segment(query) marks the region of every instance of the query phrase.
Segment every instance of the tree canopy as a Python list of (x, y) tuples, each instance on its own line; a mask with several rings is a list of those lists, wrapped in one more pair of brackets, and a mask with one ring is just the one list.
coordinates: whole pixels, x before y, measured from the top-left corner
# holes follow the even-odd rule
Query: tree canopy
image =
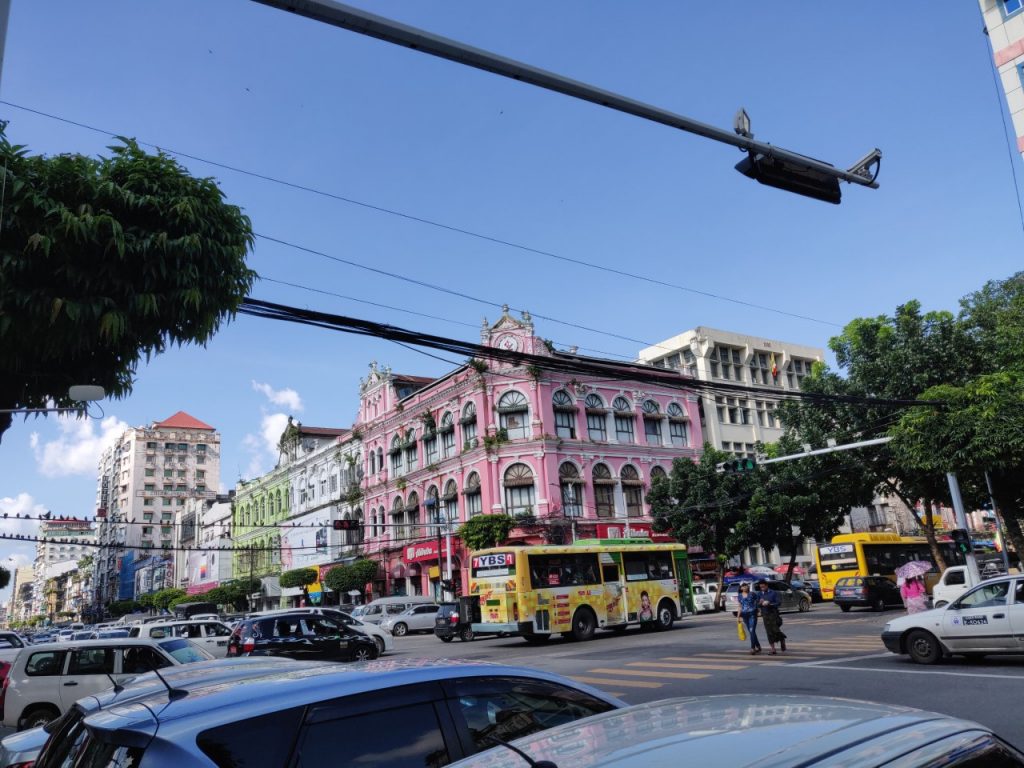
[[(0, 153), (6, 171), (4, 202), (0, 215), (0, 347), (0, 408), (13, 409), (71, 405), (67, 388), (77, 384), (100, 384), (112, 398), (130, 393), (138, 363), (174, 345), (207, 342), (248, 293), (255, 276), (244, 260), (253, 240), (250, 222), (237, 206), (227, 204), (214, 179), (193, 177), (168, 154), (147, 154), (130, 138), (111, 148), (111, 157), (94, 158), (76, 154), (35, 157), (0, 134)], [(0, 414), (0, 436), (11, 425), (11, 414)]]
[(517, 520), (506, 514), (485, 514), (472, 517), (460, 526), (458, 534), (470, 551), (474, 551), (491, 548), (499, 545), (506, 541), (513, 528), (517, 525)]

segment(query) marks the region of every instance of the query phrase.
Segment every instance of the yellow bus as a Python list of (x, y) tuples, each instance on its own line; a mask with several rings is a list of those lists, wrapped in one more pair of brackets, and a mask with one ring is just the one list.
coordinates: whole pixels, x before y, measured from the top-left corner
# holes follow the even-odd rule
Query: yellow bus
[[(925, 537), (906, 537), (891, 533), (855, 533), (836, 535), (829, 544), (818, 546), (815, 555), (819, 584), (823, 599), (833, 600), (836, 581), (843, 577), (878, 575), (895, 579), (894, 570), (900, 565), (915, 560), (934, 562), (930, 547)], [(952, 542), (939, 540), (938, 544), (947, 566), (964, 564), (964, 558), (956, 550)], [(933, 572), (926, 574), (926, 582), (929, 589), (940, 576), (938, 569), (933, 566)]]
[(557, 632), (581, 641), (591, 639), (597, 629), (625, 630), (630, 625), (647, 626), (661, 630), (668, 629), (686, 612), (692, 612), (691, 581), (685, 544), (656, 544), (646, 539), (594, 539), (563, 546), (509, 546), (473, 552), (468, 593), (479, 598), (479, 616), (473, 615), (473, 630), (482, 633), (506, 632), (519, 634), (529, 642), (544, 642)]

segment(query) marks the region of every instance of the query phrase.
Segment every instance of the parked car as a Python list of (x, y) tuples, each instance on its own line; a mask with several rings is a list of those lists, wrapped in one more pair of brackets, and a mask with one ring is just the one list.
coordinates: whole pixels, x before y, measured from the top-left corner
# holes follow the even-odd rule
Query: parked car
[(893, 581), (885, 577), (877, 576), (858, 576), (840, 578), (836, 583), (833, 601), (843, 612), (847, 612), (853, 607), (869, 607), (876, 611), (883, 611), (889, 607), (903, 607), (903, 602), (899, 590)]
[[(811, 610), (812, 601), (811, 596), (802, 590), (797, 589), (783, 581), (775, 579), (765, 579), (770, 589), (776, 591), (780, 598), (780, 612), (796, 611), (805, 612)], [(739, 587), (741, 583), (748, 583), (755, 591), (758, 579), (750, 582), (736, 582), (728, 585), (725, 594), (724, 602), (726, 610), (731, 611), (734, 616), (738, 614), (738, 601)]]
[(710, 612), (716, 610), (715, 605), (719, 590), (717, 583), (711, 582), (694, 582), (692, 585), (692, 590), (695, 612)]
[(907, 654), (914, 661), (921, 664), (935, 664), (945, 656), (959, 654), (971, 659), (979, 659), (991, 654), (1018, 654), (1022, 653), (1021, 630), (1024, 625), (1024, 575), (1011, 575), (984, 581), (945, 606), (904, 616), (887, 623), (880, 636), (887, 649), (894, 653)]
[(438, 604), (431, 604), (414, 605), (399, 614), (387, 616), (380, 622), (380, 626), (397, 637), (401, 637), (411, 632), (432, 632), (435, 624), (435, 618), (439, 608)]
[(227, 655), (227, 642), (232, 630), (222, 622), (215, 620), (186, 619), (188, 620), (170, 620), (163, 622), (132, 626), (129, 631), (130, 637), (148, 637), (154, 639), (161, 639), (167, 637), (185, 637), (204, 649), (214, 657), (223, 658)]
[(130, 636), (129, 629), (100, 629), (91, 633), (90, 639), (102, 639), (125, 638)]
[(378, 624), (387, 617), (402, 613), (414, 605), (434, 604), (434, 599), (424, 596), (390, 596), (376, 599), (367, 604), (360, 606), (353, 610), (352, 615), (365, 623)]
[(345, 626), (330, 617), (306, 613), (287, 613), (244, 620), (233, 630), (228, 642), (227, 657), (272, 655), (301, 660), (354, 661), (365, 661), (377, 658), (379, 654), (378, 646), (369, 636)]
[[(376, 624), (368, 624), (344, 611), (338, 608), (320, 607), (307, 607), (305, 608), (269, 610), (251, 614), (252, 617), (263, 616), (270, 616), (289, 613), (306, 613), (323, 615), (331, 618), (349, 629), (368, 635), (378, 646), (379, 656), (394, 649), (394, 641), (391, 633)], [(231, 626), (232, 632), (235, 626)]]
[(549, 765), (577, 768), (646, 768), (679, 764), (683, 754), (687, 764), (709, 764), (739, 768), (797, 766), (820, 768), (839, 766), (920, 768), (942, 766), (996, 766), (1012, 768), (1024, 767), (1024, 754), (980, 724), (940, 714), (910, 708), (815, 696), (782, 696), (773, 694), (716, 696), (664, 700), (608, 712), (511, 742), (513, 748), (498, 746), (454, 764), (451, 768), (517, 768), (547, 760)]
[[(71, 740), (77, 765), (336, 765), (340, 747), (346, 764), (405, 768), (409, 766), (443, 766), (491, 746), (494, 738), (506, 741), (623, 706), (621, 701), (563, 677), (527, 668), (448, 661), (408, 660), (351, 665), (290, 663), (298, 666), (254, 677), (236, 685), (194, 683), (174, 686), (190, 695), (174, 698), (161, 691), (85, 716), (83, 729)], [(232, 762), (221, 762), (229, 754)]]
[(0, 663), (5, 662), (9, 664), (13, 662), (21, 650), (29, 645), (26, 639), (14, 632), (4, 631), (0, 633)]
[(794, 579), (790, 582), (794, 589), (798, 589), (803, 591), (810, 595), (813, 603), (820, 603), (825, 601), (821, 592), (819, 580), (813, 579)]
[(208, 661), (170, 667), (161, 670), (162, 682), (152, 672), (125, 680), (122, 688), (110, 688), (100, 693), (79, 699), (59, 718), (43, 726), (12, 734), (0, 741), (0, 768), (56, 767), (64, 765), (84, 726), (83, 720), (87, 716), (110, 706), (149, 696), (158, 691), (167, 691), (166, 683), (179, 690), (186, 690), (191, 684), (218, 685), (237, 683), (269, 671), (278, 672), (283, 668), (302, 664), (275, 657), (254, 658)]
[(33, 646), (19, 653), (0, 691), (4, 725), (21, 730), (42, 725), (60, 716), (75, 701), (83, 696), (96, 693), (110, 687), (114, 681), (165, 667), (213, 659), (211, 655), (185, 639), (175, 638), (163, 640), (130, 638), (114, 640), (89, 640)]

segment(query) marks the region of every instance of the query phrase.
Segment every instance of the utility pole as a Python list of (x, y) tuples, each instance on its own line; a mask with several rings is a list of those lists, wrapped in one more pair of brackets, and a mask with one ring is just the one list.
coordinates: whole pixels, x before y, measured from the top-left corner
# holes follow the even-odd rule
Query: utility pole
[[(951, 472), (946, 474), (958, 529), (959, 527), (969, 533), (965, 510), (956, 474)], [(965, 555), (966, 563), (974, 584), (980, 583), (980, 575), (972, 545), (968, 547), (968, 551)]]
[(1007, 550), (1007, 538), (1005, 534), (1006, 529), (1002, 515), (997, 506), (994, 496), (992, 484), (988, 471), (984, 473), (991, 504), (996, 521), (997, 528), (1001, 541), (1001, 551), (1005, 573), (1009, 573), (1010, 565)]

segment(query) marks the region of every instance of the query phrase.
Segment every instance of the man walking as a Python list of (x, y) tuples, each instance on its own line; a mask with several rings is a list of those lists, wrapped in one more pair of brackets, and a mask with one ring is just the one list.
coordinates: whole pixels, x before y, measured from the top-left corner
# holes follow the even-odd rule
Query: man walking
[(757, 582), (758, 595), (759, 599), (758, 604), (770, 648), (770, 655), (776, 655), (775, 644), (780, 643), (782, 652), (786, 652), (786, 636), (781, 629), (782, 620), (780, 613), (781, 600), (778, 594), (769, 588), (767, 581), (763, 579)]

